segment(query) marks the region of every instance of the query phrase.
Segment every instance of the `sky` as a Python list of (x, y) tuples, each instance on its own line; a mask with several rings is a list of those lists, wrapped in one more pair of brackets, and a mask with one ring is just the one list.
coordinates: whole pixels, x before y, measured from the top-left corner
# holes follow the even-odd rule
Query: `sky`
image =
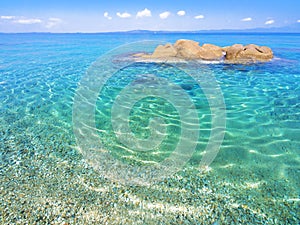
[(147, 30), (188, 31), (199, 30), (232, 29), (243, 29), (263, 27), (276, 27), (287, 26), (291, 24), (300, 23), (300, 0), (117, 0), (38, 0), (0, 0), (0, 32), (105, 32), (114, 31)]

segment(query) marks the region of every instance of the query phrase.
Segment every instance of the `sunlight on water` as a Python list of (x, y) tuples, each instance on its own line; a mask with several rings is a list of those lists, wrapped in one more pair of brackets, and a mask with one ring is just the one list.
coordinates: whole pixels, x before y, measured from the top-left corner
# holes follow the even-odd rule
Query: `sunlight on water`
[[(65, 212), (66, 221), (73, 223), (75, 217), (84, 216), (80, 219), (82, 223), (92, 217), (104, 221), (99, 212), (108, 210), (114, 212), (114, 217), (124, 219), (125, 212), (130, 212), (130, 221), (139, 221), (139, 215), (143, 215), (146, 222), (160, 214), (167, 222), (179, 214), (184, 214), (188, 217), (198, 215), (200, 221), (206, 221), (210, 224), (226, 216), (229, 221), (247, 221), (251, 223), (273, 223), (277, 222), (295, 224), (299, 223), (300, 169), (300, 86), (299, 35), (250, 35), (225, 35), (221, 38), (217, 35), (172, 34), (166, 35), (128, 35), (121, 37), (114, 35), (92, 35), (76, 34), (64, 35), (42, 34), (28, 34), (10, 35), (0, 34), (0, 182), (0, 218), (7, 224), (6, 215), (15, 214), (19, 204), (25, 207), (34, 207), (31, 213), (20, 213), (12, 223), (28, 221), (32, 223), (38, 218), (49, 214), (53, 222), (60, 212)], [(273, 48), (276, 57), (272, 62), (245, 65), (208, 64), (203, 66), (211, 70), (222, 90), (226, 106), (226, 128), (225, 137), (218, 155), (206, 172), (200, 171), (198, 167), (211, 133), (211, 113), (207, 99), (200, 86), (186, 74), (178, 69), (161, 64), (137, 63), (125, 68), (112, 76), (99, 95), (96, 104), (95, 116), (97, 133), (106, 149), (112, 156), (125, 163), (139, 165), (155, 165), (169, 156), (180, 139), (181, 127), (180, 116), (173, 105), (161, 98), (149, 97), (137, 102), (131, 110), (129, 127), (137, 138), (144, 139), (152, 136), (148, 127), (152, 117), (161, 117), (164, 121), (167, 135), (162, 144), (151, 151), (134, 151), (125, 145), (116, 137), (111, 120), (111, 110), (114, 101), (120, 91), (141, 74), (153, 74), (169, 80), (182, 88), (192, 100), (198, 113), (200, 134), (195, 152), (183, 170), (150, 187), (126, 186), (110, 182), (86, 163), (78, 149), (73, 132), (72, 109), (78, 83), (92, 63), (103, 53), (122, 44), (147, 39), (166, 40), (172, 42), (179, 38), (187, 38), (226, 46), (235, 43), (253, 43), (269, 45)], [(142, 77), (138, 82), (146, 82)], [(15, 206), (9, 206), (10, 202), (14, 202)], [(129, 102), (123, 101), (123, 107)], [(282, 39), (288, 40), (283, 44)]]

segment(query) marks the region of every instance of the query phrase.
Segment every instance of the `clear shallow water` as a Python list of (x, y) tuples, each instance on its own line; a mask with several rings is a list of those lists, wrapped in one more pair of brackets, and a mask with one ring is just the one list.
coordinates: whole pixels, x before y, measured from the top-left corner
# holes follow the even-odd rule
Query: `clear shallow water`
[[(85, 168), (81, 156), (76, 150), (76, 145), (72, 127), (72, 110), (73, 100), (78, 83), (90, 65), (101, 55), (119, 45), (144, 40), (159, 40), (173, 42), (180, 38), (192, 39), (204, 43), (211, 43), (224, 46), (236, 43), (266, 45), (273, 49), (275, 58), (272, 62), (252, 65), (230, 65), (218, 64), (206, 65), (214, 74), (222, 90), (226, 105), (227, 123), (224, 141), (217, 157), (211, 166), (211, 174), (219, 179), (225, 187), (230, 189), (229, 196), (233, 197), (237, 204), (247, 205), (254, 213), (263, 205), (267, 205), (265, 211), (259, 213), (282, 222), (282, 213), (293, 223), (300, 220), (295, 208), (299, 205), (300, 185), (299, 181), (300, 159), (300, 81), (300, 35), (271, 34), (240, 35), (230, 34), (223, 35), (211, 34), (202, 35), (188, 34), (148, 35), (133, 34), (129, 35), (99, 34), (0, 34), (0, 166), (2, 189), (7, 189), (10, 195), (18, 185), (25, 194), (28, 186), (38, 181), (44, 184), (54, 181), (46, 175), (48, 170), (57, 175), (69, 170), (58, 165), (66, 161), (69, 165), (77, 164), (75, 168)], [(190, 81), (179, 73), (169, 73), (158, 65), (147, 65), (141, 64), (124, 70), (114, 76), (110, 84), (103, 92), (108, 94), (97, 101), (96, 127), (106, 131), (98, 134), (103, 137), (105, 146), (110, 149), (115, 157), (133, 163), (160, 161), (170, 153), (172, 145), (178, 142), (179, 122), (174, 108), (167, 104), (163, 107), (160, 99), (148, 99), (136, 105), (132, 113), (133, 120), (131, 127), (143, 138), (150, 134), (146, 128), (149, 117), (155, 113), (169, 120), (169, 129), (172, 134), (165, 143), (162, 150), (146, 155), (133, 153), (119, 145), (109, 124), (111, 101), (118, 91), (131, 79), (129, 75), (138, 70), (162, 74), (182, 86), (193, 99), (201, 117), (200, 136), (197, 150), (189, 164), (193, 171), (197, 171), (196, 167), (201, 159), (201, 154), (209, 138), (210, 114), (203, 94), (197, 85), (191, 85)], [(69, 194), (63, 194), (55, 198), (49, 192), (50, 186), (36, 186), (48, 198), (52, 198), (53, 202), (62, 201)], [(67, 178), (61, 175), (56, 181), (68, 186)], [(34, 199), (40, 196), (34, 192), (29, 198)], [(7, 203), (7, 197), (1, 194), (1, 200)], [(5, 206), (12, 215), (12, 206)], [(93, 173), (91, 167), (84, 173)], [(57, 183), (56, 189), (62, 188)], [(82, 176), (79, 171), (76, 176)], [(149, 114), (150, 106), (153, 110)], [(16, 203), (21, 204), (17, 199)]]

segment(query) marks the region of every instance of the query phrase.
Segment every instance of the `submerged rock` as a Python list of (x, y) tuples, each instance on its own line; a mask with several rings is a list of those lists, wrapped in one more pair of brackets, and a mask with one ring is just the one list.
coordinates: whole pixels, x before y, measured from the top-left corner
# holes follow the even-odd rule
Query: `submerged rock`
[(174, 45), (169, 43), (165, 45), (160, 45), (156, 48), (152, 54), (145, 54), (143, 53), (135, 54), (134, 57), (155, 61), (160, 60), (180, 61), (181, 60), (214, 60), (223, 61), (226, 63), (239, 63), (260, 62), (270, 61), (273, 57), (273, 53), (269, 47), (263, 46), (258, 46), (254, 44), (251, 44), (244, 46), (241, 44), (235, 44), (231, 46), (223, 47), (224, 48), (211, 44), (203, 44), (201, 47), (198, 42), (191, 40), (185, 40), (181, 39), (176, 41)]

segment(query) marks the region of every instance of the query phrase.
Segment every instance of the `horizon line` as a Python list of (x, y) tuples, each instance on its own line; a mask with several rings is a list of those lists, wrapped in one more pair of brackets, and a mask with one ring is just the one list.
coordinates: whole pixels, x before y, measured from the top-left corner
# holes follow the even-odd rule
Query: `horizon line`
[(185, 31), (175, 30), (145, 30), (141, 29), (124, 31), (120, 30), (121, 31), (107, 31), (83, 32), (79, 31), (71, 32), (54, 32), (40, 31), (18, 32), (0, 32), (0, 34), (100, 34), (119, 33), (129, 33), (133, 34), (154, 33), (185, 33), (196, 34), (203, 33), (210, 34), (208, 33), (214, 34), (212, 33), (221, 34), (219, 33), (226, 34), (236, 34), (240, 33), (247, 34), (300, 34), (300, 31), (294, 31), (296, 32), (291, 31), (261, 30), (260, 31), (260, 27), (257, 31), (255, 27), (254, 29), (245, 29), (241, 30), (237, 29), (231, 29), (209, 30), (189, 30)]

